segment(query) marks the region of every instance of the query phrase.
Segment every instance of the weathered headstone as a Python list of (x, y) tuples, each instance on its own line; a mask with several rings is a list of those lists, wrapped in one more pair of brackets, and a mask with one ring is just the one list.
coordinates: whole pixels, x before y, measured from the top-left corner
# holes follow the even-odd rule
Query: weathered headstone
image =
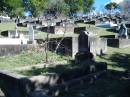
[(73, 37), (72, 40), (72, 58), (75, 58), (75, 56), (78, 51), (78, 45), (79, 47), (78, 42), (78, 38), (77, 37)]
[(120, 38), (123, 39), (121, 38), (128, 39), (128, 31), (126, 26), (123, 22), (123, 24), (121, 24), (119, 31), (119, 38)]
[(15, 23), (18, 24), (20, 23), (20, 19), (18, 15), (16, 19), (15, 18)]
[(89, 40), (88, 42), (89, 38), (88, 40), (88, 35), (84, 32), (82, 32), (79, 36), (79, 52), (84, 52), (89, 51)]
[(18, 38), (19, 37), (18, 32), (18, 28), (16, 24), (15, 31), (15, 38)]
[(90, 52), (94, 54), (95, 55), (101, 55), (103, 52), (103, 54), (107, 52), (107, 39), (103, 38), (100, 38), (89, 35), (89, 32), (82, 32), (79, 36), (79, 52)]
[(28, 26), (29, 34), (29, 43), (33, 43), (34, 41), (34, 30), (32, 25), (30, 25)]

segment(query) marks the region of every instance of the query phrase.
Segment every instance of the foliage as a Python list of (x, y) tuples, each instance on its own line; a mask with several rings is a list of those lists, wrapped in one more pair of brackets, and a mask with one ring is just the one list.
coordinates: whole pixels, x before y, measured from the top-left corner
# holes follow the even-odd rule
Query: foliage
[(83, 0), (65, 0), (65, 2), (70, 8), (70, 15), (71, 15), (77, 12), (77, 11), (81, 11), (83, 8)]
[(0, 3), (0, 7), (1, 5), (0, 11), (12, 16), (12, 15), (15, 16), (19, 16), (17, 15), (21, 16), (24, 10), (24, 8), (22, 0), (1, 0)]
[(37, 16), (42, 12), (45, 7), (46, 4), (48, 0), (28, 0), (29, 4), (30, 8), (31, 6), (31, 11), (33, 15), (33, 16)]
[[(19, 16), (17, 15), (21, 16), (24, 10), (24, 8), (22, 4), (22, 1), (20, 0), (6, 0), (6, 2), (9, 6), (11, 11), (10, 14), (10, 15)], [(9, 10), (9, 9), (8, 8), (8, 10)]]
[(9, 8), (10, 10), (10, 6), (7, 4), (6, 0), (0, 0), (0, 11), (2, 14), (5, 10), (7, 12), (9, 10), (10, 12)]
[(69, 13), (71, 15), (79, 11), (83, 11), (84, 9), (84, 12), (89, 12), (92, 8), (92, 6), (94, 2), (94, 0), (29, 0), (29, 5), (33, 14), (33, 16), (36, 16), (40, 14), (40, 12), (44, 12), (44, 11), (56, 14), (60, 14), (62, 13), (67, 15)]
[(94, 1), (95, 0), (83, 0), (84, 2), (84, 4), (83, 9), (84, 13), (88, 12), (94, 9), (93, 5)]
[(111, 3), (106, 4), (105, 7), (107, 10), (118, 9), (119, 7), (119, 5), (118, 4), (114, 2), (109, 2)]
[(46, 9), (47, 12), (55, 15), (59, 15), (63, 13), (63, 14), (67, 14), (69, 11), (69, 6), (63, 1), (65, 0), (48, 0), (47, 4), (45, 9)]

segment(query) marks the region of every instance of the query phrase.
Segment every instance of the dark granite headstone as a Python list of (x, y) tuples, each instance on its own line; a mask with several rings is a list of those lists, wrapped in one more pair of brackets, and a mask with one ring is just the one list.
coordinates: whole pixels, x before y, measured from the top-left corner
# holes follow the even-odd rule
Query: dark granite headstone
[(79, 36), (79, 52), (84, 52), (89, 51), (89, 43), (88, 39), (89, 39), (87, 34), (84, 33), (86, 32), (82, 32)]

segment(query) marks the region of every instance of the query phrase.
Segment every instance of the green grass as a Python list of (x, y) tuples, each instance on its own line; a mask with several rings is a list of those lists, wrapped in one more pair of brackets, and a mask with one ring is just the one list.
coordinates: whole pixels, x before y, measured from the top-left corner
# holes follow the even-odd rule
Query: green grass
[(118, 70), (119, 71), (130, 70), (130, 47), (126, 48), (120, 48), (108, 47), (108, 51), (106, 55), (102, 56), (97, 56), (96, 59), (97, 61), (101, 61), (109, 63), (108, 64), (108, 68), (111, 69)]
[[(39, 52), (33, 51), (24, 51), (26, 52), (21, 52), (20, 54), (8, 56), (1, 56), (0, 59), (0, 69), (6, 69), (13, 70), (15, 68), (19, 67), (19, 68), (24, 66), (28, 66), (37, 64), (42, 63), (45, 61), (45, 53), (41, 52), (37, 53)], [(50, 61), (53, 57), (55, 60), (56, 61), (63, 61), (65, 57), (64, 57), (60, 55), (54, 54), (56, 53), (48, 52), (48, 58)]]
[[(92, 25), (80, 23), (77, 25), (80, 27), (87, 27), (88, 29), (92, 29), (93, 31), (97, 32), (98, 36), (112, 35), (116, 35), (118, 33), (114, 33), (106, 29), (109, 29), (107, 28), (99, 27), (96, 25)], [(91, 28), (89, 28), (89, 27), (90, 27)]]
[[(46, 39), (47, 35), (47, 33), (46, 32), (42, 32), (38, 31), (39, 32), (35, 33), (35, 39)], [(48, 37), (51, 38), (60, 38), (64, 36), (62, 34), (58, 34), (54, 35), (56, 34), (50, 34), (50, 32)], [(66, 33), (65, 36), (66, 37), (78, 37), (78, 35), (77, 34), (69, 33), (71, 34)]]
[[(15, 30), (16, 24), (13, 22), (8, 22), (6, 23), (0, 23), (0, 31), (13, 30)], [(23, 31), (27, 31), (28, 30), (27, 27), (18, 27), (18, 30)]]

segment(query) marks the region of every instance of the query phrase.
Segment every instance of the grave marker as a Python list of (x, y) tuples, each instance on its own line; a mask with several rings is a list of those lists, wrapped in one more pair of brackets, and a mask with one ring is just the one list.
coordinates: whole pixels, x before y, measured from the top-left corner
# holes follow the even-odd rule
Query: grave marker
[(32, 25), (30, 25), (28, 26), (29, 34), (29, 43), (33, 43), (34, 41), (34, 30)]

